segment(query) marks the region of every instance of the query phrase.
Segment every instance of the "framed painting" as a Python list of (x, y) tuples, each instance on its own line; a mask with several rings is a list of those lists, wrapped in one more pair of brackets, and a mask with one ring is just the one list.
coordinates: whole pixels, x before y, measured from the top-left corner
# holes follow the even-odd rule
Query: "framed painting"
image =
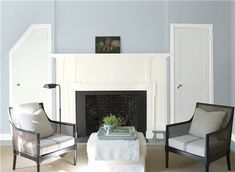
[(96, 53), (120, 53), (120, 36), (96, 36), (95, 41), (95, 49)]

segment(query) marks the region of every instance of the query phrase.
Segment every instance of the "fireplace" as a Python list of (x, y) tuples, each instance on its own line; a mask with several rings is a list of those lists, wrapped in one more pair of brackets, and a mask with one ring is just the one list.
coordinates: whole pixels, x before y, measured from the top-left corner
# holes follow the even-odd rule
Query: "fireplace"
[(136, 130), (145, 133), (146, 131), (146, 101), (147, 103), (146, 95), (146, 91), (133, 91), (127, 90), (125, 91), (76, 91), (76, 118), (77, 130), (78, 138), (87, 137), (93, 132), (97, 131), (101, 125), (101, 122), (104, 116), (111, 114), (117, 115), (122, 120), (122, 125), (129, 126), (135, 126)]

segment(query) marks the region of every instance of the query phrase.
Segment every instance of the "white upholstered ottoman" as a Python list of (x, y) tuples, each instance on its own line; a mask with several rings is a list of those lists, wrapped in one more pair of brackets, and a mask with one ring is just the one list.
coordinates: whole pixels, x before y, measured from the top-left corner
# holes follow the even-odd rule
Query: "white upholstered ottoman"
[(121, 172), (125, 171), (132, 172), (144, 172), (145, 170), (146, 143), (145, 137), (144, 137), (142, 133), (138, 132), (137, 135), (137, 139), (135, 140), (99, 140), (97, 136), (97, 133), (92, 133), (87, 143), (88, 166), (89, 170), (91, 171), (95, 171), (98, 169), (103, 172)]

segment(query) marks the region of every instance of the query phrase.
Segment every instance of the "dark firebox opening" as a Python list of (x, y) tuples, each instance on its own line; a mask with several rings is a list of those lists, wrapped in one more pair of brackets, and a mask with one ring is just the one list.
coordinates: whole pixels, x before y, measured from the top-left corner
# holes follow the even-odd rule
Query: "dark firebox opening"
[(145, 135), (146, 129), (146, 91), (76, 91), (76, 120), (78, 137), (87, 137), (93, 132), (97, 132), (101, 124), (102, 120), (104, 116), (111, 114), (115, 114), (122, 119), (122, 125), (127, 126), (135, 126), (136, 130), (144, 133)]

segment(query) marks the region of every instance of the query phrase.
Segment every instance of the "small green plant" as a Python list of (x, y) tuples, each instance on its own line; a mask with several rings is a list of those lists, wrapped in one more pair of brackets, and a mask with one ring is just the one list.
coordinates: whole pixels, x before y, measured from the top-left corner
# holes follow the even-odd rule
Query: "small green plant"
[(104, 117), (102, 121), (104, 125), (111, 125), (116, 126), (120, 125), (120, 119), (118, 118), (114, 115), (110, 114), (110, 115)]

